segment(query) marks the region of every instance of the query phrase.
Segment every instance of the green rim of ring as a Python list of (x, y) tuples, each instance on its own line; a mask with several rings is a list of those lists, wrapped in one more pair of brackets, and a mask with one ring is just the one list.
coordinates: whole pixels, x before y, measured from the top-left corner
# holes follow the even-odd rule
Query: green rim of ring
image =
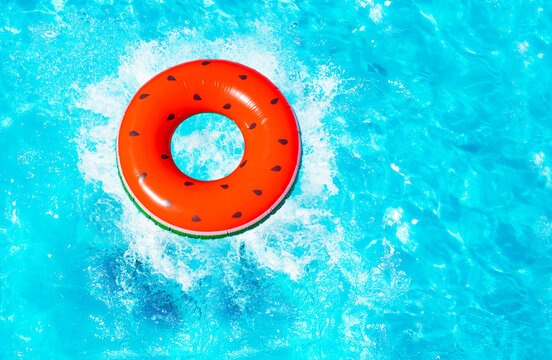
[(139, 205), (131, 194), (129, 190), (125, 185), (120, 169), (119, 164), (118, 154), (116, 150), (116, 160), (118, 176), (125, 191), (139, 211), (155, 223), (155, 224), (163, 229), (182, 236), (199, 239), (215, 239), (240, 234), (252, 229), (258, 226), (269, 218), (273, 214), (281, 208), (286, 200), (287, 200), (293, 191), (298, 180), (302, 162), (303, 152), (303, 148), (301, 145), (301, 154), (300, 154), (298, 167), (296, 175), (292, 185), (284, 197), (276, 207), (272, 211), (255, 223), (247, 227), (227, 234), (211, 235), (197, 235), (184, 232), (173, 229), (159, 222), (153, 218)]

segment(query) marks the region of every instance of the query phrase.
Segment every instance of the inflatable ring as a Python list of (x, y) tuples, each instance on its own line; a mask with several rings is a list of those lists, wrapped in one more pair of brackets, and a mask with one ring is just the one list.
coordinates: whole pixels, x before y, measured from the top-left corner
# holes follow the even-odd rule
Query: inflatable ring
[[(139, 208), (160, 225), (175, 232), (187, 235), (203, 237), (218, 237), (242, 231), (257, 224), (273, 212), (290, 192), (296, 179), (300, 164), (301, 146), (299, 127), (293, 111), (287, 100), (275, 85), (257, 71), (237, 63), (220, 60), (199, 60), (178, 65), (157, 75), (143, 86), (132, 99), (123, 117), (117, 140), (117, 158), (120, 177), (126, 190)], [(202, 181), (189, 177), (178, 169), (171, 156), (171, 140), (174, 132), (181, 122), (193, 115), (204, 112), (221, 114), (233, 120), (241, 131), (244, 141), (244, 154), (238, 167), (226, 177), (212, 181)]]

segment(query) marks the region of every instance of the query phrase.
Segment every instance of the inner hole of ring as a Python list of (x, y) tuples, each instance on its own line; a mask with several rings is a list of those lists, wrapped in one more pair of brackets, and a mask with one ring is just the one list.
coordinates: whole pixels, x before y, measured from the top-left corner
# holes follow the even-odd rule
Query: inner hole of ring
[(214, 113), (200, 113), (186, 119), (179, 125), (173, 135), (171, 142), (171, 151), (174, 162), (181, 171), (194, 179), (206, 181), (218, 180), (225, 177), (238, 167), (243, 156), (244, 150), (244, 142), (242, 134), (237, 125), (230, 119), (222, 115)]

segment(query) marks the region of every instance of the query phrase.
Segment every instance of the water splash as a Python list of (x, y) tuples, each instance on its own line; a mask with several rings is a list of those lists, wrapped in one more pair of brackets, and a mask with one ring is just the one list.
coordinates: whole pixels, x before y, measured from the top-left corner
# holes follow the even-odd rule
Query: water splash
[[(103, 191), (123, 205), (122, 217), (117, 220), (132, 253), (137, 257), (148, 262), (152, 267), (167, 277), (177, 280), (185, 290), (192, 288), (205, 272), (192, 270), (178, 256), (185, 254), (188, 258), (200, 255), (204, 262), (209, 262), (209, 256), (204, 255), (216, 247), (213, 242), (204, 242), (183, 238), (160, 229), (137, 210), (128, 198), (118, 178), (115, 160), (114, 145), (120, 120), (131, 97), (139, 87), (158, 72), (177, 63), (195, 59), (211, 57), (238, 61), (258, 70), (272, 80), (292, 101), (302, 130), (304, 151), (302, 168), (297, 188), (292, 196), (279, 211), (261, 226), (231, 239), (230, 243), (235, 249), (244, 243), (261, 266), (286, 274), (293, 279), (298, 279), (303, 274), (305, 265), (309, 262), (309, 256), (298, 257), (292, 254), (297, 246), (310, 248), (315, 247), (311, 234), (319, 234), (330, 239), (330, 230), (323, 224), (329, 219), (339, 222), (329, 211), (313, 206), (313, 199), (318, 203), (339, 192), (334, 182), (336, 171), (334, 161), (334, 148), (329, 139), (324, 120), (332, 106), (332, 100), (338, 91), (339, 79), (327, 68), (319, 69), (318, 73), (309, 73), (303, 66), (279, 51), (276, 46), (254, 40), (243, 43), (230, 39), (208, 41), (196, 33), (185, 31), (186, 35), (173, 35), (166, 43), (150, 42), (141, 43), (123, 59), (117, 75), (85, 88), (84, 94), (76, 106), (92, 113), (100, 114), (106, 120), (92, 126), (87, 122), (78, 139), (80, 160), (79, 169), (86, 180), (100, 185)], [(178, 247), (177, 257), (168, 256), (164, 250), (168, 244)], [(208, 272), (214, 269), (205, 264)], [(194, 253), (188, 253), (193, 247)]]

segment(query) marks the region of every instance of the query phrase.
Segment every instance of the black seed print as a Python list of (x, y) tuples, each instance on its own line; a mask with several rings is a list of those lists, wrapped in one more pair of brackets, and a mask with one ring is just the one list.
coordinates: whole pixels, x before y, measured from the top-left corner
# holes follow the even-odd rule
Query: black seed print
[(135, 131), (131, 131), (129, 134), (129, 136), (133, 137), (135, 136), (139, 136), (139, 133)]
[(169, 121), (175, 119), (175, 115), (174, 114), (170, 114), (167, 119), (167, 121)]
[(202, 220), (196, 215), (195, 214), (192, 218), (192, 221), (195, 222), (199, 222)]
[(141, 175), (140, 173), (139, 180), (140, 181), (142, 181), (145, 177), (146, 179), (147, 173), (142, 173)]
[(280, 139), (277, 141), (283, 145), (286, 145), (288, 142), (288, 140), (284, 139)]
[(186, 185), (184, 186), (189, 186), (194, 185), (194, 183), (189, 181), (188, 181), (184, 183)]
[(223, 185), (219, 185), (224, 189), (228, 189), (229, 187), (229, 185), (227, 184), (221, 184)]
[(244, 165), (248, 162), (247, 161), (246, 159), (243, 163), (241, 163), (239, 167), (242, 168), (240, 167), (246, 166)]
[(239, 78), (243, 80), (247, 79), (247, 75), (239, 75)]
[(161, 157), (163, 159), (167, 159), (170, 157), (168, 155), (164, 154), (162, 154)]
[(211, 61), (204, 61), (203, 60), (202, 65), (207, 65), (211, 63)]
[(230, 109), (231, 108), (231, 104), (229, 103), (226, 104), (222, 107), (225, 109)]
[(194, 94), (193, 98), (195, 99), (193, 100), (202, 100), (202, 99), (198, 94)]
[(234, 218), (240, 218), (242, 215), (242, 213), (238, 211), (239, 212), (237, 212), (231, 216)]
[(144, 99), (148, 97), (150, 95), (148, 94), (141, 94), (140, 97), (140, 99)]
[(254, 129), (256, 127), (256, 123), (251, 123), (253, 124), (249, 125), (248, 129)]
[(253, 190), (254, 193), (258, 196), (260, 196), (262, 193), (262, 191), (260, 190)]
[(271, 171), (280, 171), (281, 169), (281, 167), (280, 166), (276, 166), (272, 168)]
[(176, 79), (174, 76), (170, 75), (167, 77), (168, 82), (169, 81), (175, 81)]
[(276, 104), (277, 103), (279, 99), (277, 98), (275, 98), (271, 100), (271, 104)]

